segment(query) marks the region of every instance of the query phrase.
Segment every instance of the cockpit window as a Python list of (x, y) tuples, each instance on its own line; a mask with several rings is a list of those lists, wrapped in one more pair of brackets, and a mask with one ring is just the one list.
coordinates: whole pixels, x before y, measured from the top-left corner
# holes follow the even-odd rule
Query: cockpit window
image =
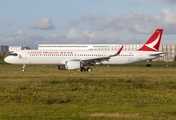
[(16, 53), (13, 53), (9, 54), (9, 56), (18, 56), (18, 54)]

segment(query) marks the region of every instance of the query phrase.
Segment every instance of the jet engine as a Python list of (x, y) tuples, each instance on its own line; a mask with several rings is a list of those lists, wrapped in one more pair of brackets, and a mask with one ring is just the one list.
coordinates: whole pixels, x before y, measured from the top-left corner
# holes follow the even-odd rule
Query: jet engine
[(58, 69), (61, 70), (77, 70), (81, 68), (82, 66), (81, 62), (79, 61), (67, 61), (66, 60), (65, 65), (58, 65)]

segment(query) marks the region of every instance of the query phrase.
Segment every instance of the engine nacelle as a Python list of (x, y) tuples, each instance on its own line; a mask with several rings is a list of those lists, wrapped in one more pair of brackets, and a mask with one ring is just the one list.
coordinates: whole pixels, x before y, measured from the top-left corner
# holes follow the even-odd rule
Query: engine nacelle
[(65, 68), (68, 70), (77, 70), (81, 68), (81, 65), (80, 61), (66, 61), (65, 64)]
[(61, 70), (77, 70), (81, 68), (82, 66), (81, 62), (79, 61), (67, 61), (66, 60), (65, 65), (58, 65), (58, 69)]

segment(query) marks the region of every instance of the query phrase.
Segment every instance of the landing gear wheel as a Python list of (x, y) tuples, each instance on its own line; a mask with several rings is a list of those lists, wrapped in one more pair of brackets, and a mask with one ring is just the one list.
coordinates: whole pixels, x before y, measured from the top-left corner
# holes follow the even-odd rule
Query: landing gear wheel
[(92, 69), (91, 68), (87, 68), (88, 73), (89, 72), (92, 72)]
[(85, 72), (85, 68), (81, 68), (81, 72)]

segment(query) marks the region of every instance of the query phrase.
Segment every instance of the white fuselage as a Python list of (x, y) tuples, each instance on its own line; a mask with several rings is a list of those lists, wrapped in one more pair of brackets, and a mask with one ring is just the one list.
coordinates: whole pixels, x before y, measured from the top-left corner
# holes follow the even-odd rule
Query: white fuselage
[[(96, 51), (90, 50), (84, 51), (69, 50), (55, 51), (48, 50), (50, 51), (44, 50), (24, 50), (15, 52), (17, 55), (10, 55), (5, 58), (5, 62), (13, 64), (23, 64), (46, 65), (64, 65), (66, 60), (78, 60), (82, 61), (92, 59), (107, 57), (116, 53), (118, 51)], [(143, 61), (153, 59), (160, 57), (161, 57), (162, 52), (136, 51), (122, 51), (119, 55), (111, 57), (108, 60), (106, 59), (97, 60), (97, 64), (95, 61), (95, 66), (96, 64), (98, 65), (99, 63), (103, 65), (117, 65), (134, 63)]]

